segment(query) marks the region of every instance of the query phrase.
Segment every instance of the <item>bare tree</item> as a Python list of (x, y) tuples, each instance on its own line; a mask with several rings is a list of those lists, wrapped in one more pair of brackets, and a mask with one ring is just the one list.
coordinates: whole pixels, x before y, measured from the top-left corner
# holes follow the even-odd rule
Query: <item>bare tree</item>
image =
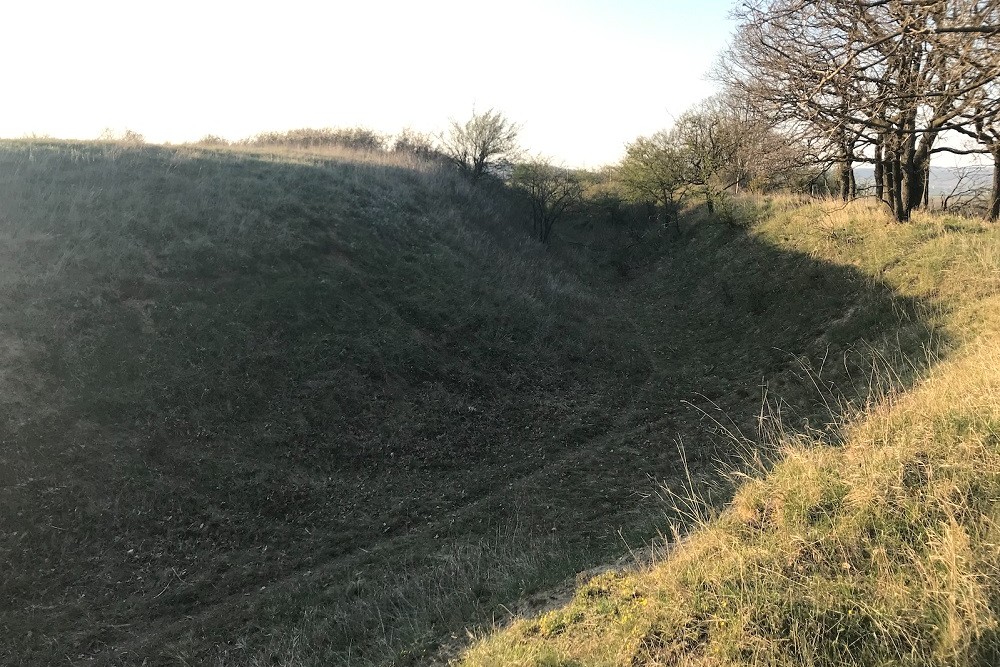
[[(968, 124), (957, 128), (960, 133), (975, 140), (979, 149), (951, 150), (956, 153), (987, 153), (993, 158), (993, 173), (992, 184), (987, 212), (987, 217), (991, 222), (1000, 219), (1000, 76), (976, 92), (974, 99), (966, 107), (963, 115)], [(1000, 44), (995, 40), (981, 40), (980, 48), (977, 54), (981, 62), (990, 63), (990, 67), (1000, 70)]]
[(499, 112), (492, 109), (482, 113), (474, 112), (471, 118), (464, 123), (452, 120), (449, 130), (440, 137), (443, 152), (455, 164), (469, 173), (473, 181), (477, 181), (492, 167), (502, 160), (513, 160), (518, 152), (517, 138), (520, 128), (518, 124), (512, 122)]
[(942, 211), (966, 211), (978, 202), (982, 202), (988, 190), (979, 177), (979, 171), (976, 166), (965, 165), (953, 169), (954, 180), (951, 188), (940, 195), (940, 207)]
[(760, 114), (771, 119), (772, 127), (781, 128), (782, 133), (812, 146), (814, 161), (826, 171), (836, 165), (840, 181), (841, 196), (846, 200), (852, 196), (852, 167), (858, 148), (859, 133), (845, 120), (852, 101), (849, 85), (851, 70), (846, 68), (845, 37), (831, 29), (825, 29), (819, 8), (806, 0), (777, 0), (773, 2), (756, 1), (743, 4), (737, 14), (740, 24), (737, 34), (716, 71), (716, 76), (735, 95)]
[(617, 168), (617, 177), (632, 200), (651, 203), (662, 208), (664, 223), (678, 222), (677, 210), (684, 200), (693, 196), (702, 196), (710, 213), (728, 190), (766, 190), (780, 183), (789, 184), (796, 181), (807, 161), (802, 148), (790, 137), (775, 131), (771, 122), (738, 98), (730, 95), (719, 95), (706, 100), (683, 114), (671, 129), (658, 132), (652, 136), (639, 138), (627, 146), (625, 157)]
[(542, 158), (537, 158), (517, 165), (513, 169), (512, 184), (526, 193), (531, 204), (533, 232), (538, 240), (543, 243), (548, 243), (554, 226), (574, 210), (581, 202), (583, 188), (581, 182), (571, 171), (554, 165)]
[(854, 193), (853, 164), (858, 161), (875, 163), (876, 193), (888, 203), (898, 221), (908, 220), (913, 209), (927, 202), (931, 154), (948, 148), (937, 144), (942, 134), (970, 125), (969, 107), (997, 77), (996, 61), (983, 55), (985, 42), (994, 41), (1000, 25), (997, 20), (999, 0), (747, 0), (738, 13), (740, 28), (721, 69), (723, 79), (787, 126), (812, 132), (824, 138), (826, 158), (840, 165), (841, 193), (847, 199)]
[(408, 128), (405, 128), (393, 138), (391, 150), (395, 153), (403, 153), (425, 158), (431, 158), (440, 157), (440, 153), (435, 145), (434, 136)]
[(679, 118), (672, 131), (684, 163), (683, 177), (690, 191), (700, 191), (711, 213), (726, 191), (745, 189), (766, 189), (772, 184), (786, 177), (800, 162), (793, 154), (793, 144), (789, 139), (774, 132), (770, 121), (759, 114), (741, 98), (732, 94), (722, 94), (707, 99), (686, 112)]

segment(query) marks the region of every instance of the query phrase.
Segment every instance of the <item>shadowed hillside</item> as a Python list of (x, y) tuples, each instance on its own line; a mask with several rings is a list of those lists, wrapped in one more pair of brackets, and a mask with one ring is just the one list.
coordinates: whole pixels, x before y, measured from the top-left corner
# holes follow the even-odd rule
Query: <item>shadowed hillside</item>
[(26, 142), (0, 146), (0, 319), (0, 386), (4, 388), (0, 477), (3, 662), (134, 664), (418, 664), (455, 632), (505, 619), (506, 606), (653, 537), (666, 523), (651, 496), (661, 479), (673, 485), (687, 478), (677, 440), (698, 486), (715, 481), (714, 463), (759, 445), (756, 429), (763, 397), (780, 409), (786, 433), (820, 433), (826, 443), (841, 441), (838, 417), (922, 373), (939, 315), (917, 291), (902, 295), (875, 273), (832, 261), (833, 253), (805, 251), (776, 232), (763, 237), (701, 219), (677, 239), (664, 232), (657, 264), (626, 283), (578, 258), (559, 258), (526, 240), (523, 203), (499, 187), (474, 188), (445, 168), (408, 159), (350, 153), (319, 155)]
[[(484, 637), (457, 662), (462, 665), (995, 665), (1000, 655), (998, 591), (1000, 587), (996, 499), (1000, 483), (998, 451), (1000, 292), (997, 228), (980, 222), (924, 214), (908, 225), (887, 224), (885, 213), (872, 206), (815, 204), (773, 209), (754, 230), (758, 238), (851, 265), (864, 274), (881, 277), (901, 294), (926, 299), (931, 323), (949, 336), (948, 355), (923, 373), (917, 384), (879, 393), (859, 411), (849, 410), (836, 439), (810, 430), (775, 433), (776, 452), (768, 465), (751, 464), (737, 471), (738, 490), (722, 513), (696, 515), (684, 538), (650, 562), (580, 578), (574, 593), (546, 613), (526, 614), (493, 635)], [(699, 488), (673, 486), (680, 508), (702, 509)], [(868, 307), (859, 302), (843, 318), (864, 318)], [(891, 376), (891, 363), (869, 378)]]

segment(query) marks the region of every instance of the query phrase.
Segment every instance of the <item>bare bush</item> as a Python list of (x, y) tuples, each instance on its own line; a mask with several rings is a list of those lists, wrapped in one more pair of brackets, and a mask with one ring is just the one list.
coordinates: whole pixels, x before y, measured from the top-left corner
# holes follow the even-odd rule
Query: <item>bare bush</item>
[(438, 149), (433, 135), (417, 131), (410, 128), (406, 128), (393, 138), (392, 151), (395, 153), (404, 153), (426, 158), (439, 157), (441, 154)]
[(98, 141), (135, 145), (140, 145), (145, 143), (145, 137), (140, 133), (130, 129), (126, 129), (121, 131), (109, 127), (102, 130), (98, 137)]
[(548, 243), (554, 225), (571, 213), (573, 209), (580, 205), (583, 189), (580, 180), (569, 170), (553, 165), (543, 158), (537, 158), (515, 166), (511, 182), (526, 193), (531, 204), (533, 232), (538, 240), (543, 243)]
[(230, 146), (230, 141), (217, 135), (207, 134), (200, 138), (196, 143), (196, 145), (203, 146)]
[(452, 120), (449, 130), (440, 137), (443, 153), (457, 166), (470, 174), (473, 181), (477, 181), (491, 169), (515, 159), (519, 151), (517, 138), (521, 126), (506, 118), (502, 113), (491, 109), (482, 113), (474, 113), (470, 119), (464, 123)]
[(251, 146), (276, 146), (309, 149), (336, 146), (365, 151), (376, 152), (386, 150), (386, 140), (384, 136), (372, 130), (361, 127), (347, 128), (303, 128), (290, 130), (283, 132), (270, 132), (260, 133), (240, 143)]

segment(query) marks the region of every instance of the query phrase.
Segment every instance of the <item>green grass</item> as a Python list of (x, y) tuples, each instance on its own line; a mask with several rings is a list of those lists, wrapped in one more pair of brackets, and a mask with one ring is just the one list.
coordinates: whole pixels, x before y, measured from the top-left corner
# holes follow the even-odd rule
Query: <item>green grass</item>
[[(664, 515), (655, 497), (661, 483), (707, 488), (706, 508), (729, 500), (733, 488), (717, 464), (773, 456), (772, 442), (759, 436), (762, 398), (777, 411), (787, 438), (819, 438), (835, 458), (857, 437), (847, 418), (926, 375), (929, 350), (964, 350), (980, 317), (946, 297), (993, 290), (990, 274), (942, 257), (927, 244), (961, 242), (988, 264), (993, 232), (959, 221), (929, 222), (860, 243), (880, 227), (852, 221), (799, 222), (797, 208), (778, 202), (754, 233), (694, 216), (685, 220), (683, 235), (648, 229), (642, 245), (622, 248), (616, 231), (584, 222), (561, 233), (587, 243), (589, 251), (563, 243), (548, 251), (527, 239), (524, 204), (503, 188), (471, 186), (446, 168), (402, 156), (258, 148), (206, 149), (28, 141), (0, 145), (0, 507), (1, 663), (415, 665), (508, 618), (524, 599), (689, 521), (683, 512)], [(570, 649), (541, 640), (607, 628), (627, 640), (635, 627), (592, 621), (586, 608), (543, 623), (550, 629), (515, 641), (508, 632), (473, 649), (483, 661), (540, 660)], [(844, 498), (796, 499), (806, 517), (815, 503), (831, 513)]]

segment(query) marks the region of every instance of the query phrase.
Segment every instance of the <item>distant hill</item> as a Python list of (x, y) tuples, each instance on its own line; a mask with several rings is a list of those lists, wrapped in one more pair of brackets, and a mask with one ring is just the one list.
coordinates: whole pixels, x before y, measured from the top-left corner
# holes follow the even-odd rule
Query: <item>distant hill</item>
[[(981, 188), (990, 189), (992, 178), (992, 167), (984, 166), (982, 167), (971, 167), (963, 169), (947, 167), (932, 167), (930, 181), (931, 195), (949, 194), (959, 183), (960, 178), (964, 180), (962, 184), (962, 189)], [(856, 178), (860, 187), (864, 183), (874, 183), (874, 169), (869, 166), (855, 168)]]

